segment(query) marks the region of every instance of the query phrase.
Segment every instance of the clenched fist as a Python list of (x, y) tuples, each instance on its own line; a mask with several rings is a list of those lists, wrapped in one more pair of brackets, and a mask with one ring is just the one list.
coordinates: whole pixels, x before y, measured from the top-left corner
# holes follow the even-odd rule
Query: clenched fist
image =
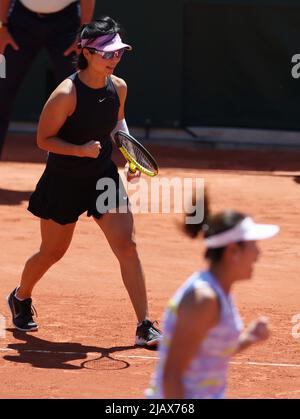
[(99, 155), (101, 151), (101, 145), (99, 141), (94, 141), (92, 140), (80, 146), (80, 156), (83, 157), (97, 158)]
[(255, 321), (251, 324), (250, 325), (247, 331), (249, 340), (253, 342), (253, 343), (267, 340), (270, 334), (270, 332), (268, 324), (268, 319), (265, 317), (261, 317)]

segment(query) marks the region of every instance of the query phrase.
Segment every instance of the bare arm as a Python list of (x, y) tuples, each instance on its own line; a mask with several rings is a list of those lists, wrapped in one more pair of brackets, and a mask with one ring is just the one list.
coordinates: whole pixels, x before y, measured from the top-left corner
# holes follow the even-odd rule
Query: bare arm
[(163, 377), (163, 386), (164, 398), (169, 399), (180, 399), (184, 398), (184, 389), (182, 380), (185, 370), (196, 354), (199, 348), (199, 346), (206, 336), (209, 330), (217, 324), (219, 317), (219, 308), (217, 298), (211, 290), (197, 290), (186, 297), (179, 308), (176, 326), (170, 345), (169, 351), (164, 370)]
[(76, 104), (76, 99), (71, 81), (65, 79), (51, 95), (44, 107), (39, 120), (37, 135), (37, 144), (41, 149), (58, 154), (82, 157), (90, 157), (94, 158), (98, 157), (101, 148), (99, 141), (91, 141), (83, 145), (75, 145), (61, 139), (56, 135), (64, 124), (66, 120), (74, 111)]
[[(118, 114), (118, 122), (124, 120), (125, 120), (125, 104), (127, 96), (127, 86), (125, 81), (121, 79), (114, 76), (113, 75), (113, 80), (115, 87), (116, 87), (120, 102), (120, 106)], [(127, 179), (127, 181), (131, 182), (134, 181), (138, 181), (141, 175), (141, 172), (137, 170), (136, 172), (132, 173), (129, 169), (129, 165), (128, 162), (125, 166), (125, 175)], [(115, 133), (113, 129), (112, 134)], [(127, 124), (126, 127), (127, 129)], [(112, 137), (113, 139), (113, 134)]]
[[(3, 26), (0, 30), (0, 54), (4, 54), (7, 45), (11, 45), (17, 51), (18, 47), (14, 40), (8, 31), (6, 26)], [(11, 4), (11, 0), (1, 0), (0, 3), (0, 21), (4, 23), (7, 23), (8, 17), (8, 12)]]
[(93, 17), (95, 5), (95, 0), (81, 0), (80, 4), (81, 12), (81, 24), (83, 24), (87, 23), (91, 21)]
[(125, 118), (125, 104), (127, 96), (127, 86), (126, 82), (122, 79), (118, 77), (114, 76), (112, 76), (112, 80), (117, 91), (119, 98), (120, 102), (120, 106), (118, 116), (118, 121), (119, 121)]
[(5, 22), (6, 24), (8, 17), (8, 12), (11, 4), (11, 0), (1, 0), (0, 5), (0, 21)]

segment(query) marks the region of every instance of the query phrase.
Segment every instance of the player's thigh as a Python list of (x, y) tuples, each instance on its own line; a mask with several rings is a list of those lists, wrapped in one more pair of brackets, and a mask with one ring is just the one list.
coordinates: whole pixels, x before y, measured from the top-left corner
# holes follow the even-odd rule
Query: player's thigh
[(134, 222), (132, 214), (127, 207), (127, 211), (123, 213), (121, 212), (109, 212), (105, 214), (99, 219), (94, 218), (95, 222), (99, 225), (106, 237), (110, 245), (113, 249), (117, 247), (128, 246), (135, 244), (134, 231)]
[(41, 245), (41, 252), (50, 254), (55, 255), (58, 257), (63, 255), (66, 251), (71, 243), (76, 224), (77, 223), (72, 223), (64, 225), (59, 224), (51, 220), (47, 220), (41, 219), (40, 228), (41, 226), (41, 236), (42, 240)]

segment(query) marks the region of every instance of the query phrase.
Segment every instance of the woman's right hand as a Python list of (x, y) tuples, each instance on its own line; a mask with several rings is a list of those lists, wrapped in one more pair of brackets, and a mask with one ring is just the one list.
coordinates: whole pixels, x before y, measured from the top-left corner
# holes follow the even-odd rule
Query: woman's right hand
[(99, 155), (101, 151), (101, 145), (99, 141), (94, 141), (92, 140), (80, 146), (80, 157), (84, 157), (97, 158)]
[(247, 331), (247, 336), (250, 342), (253, 343), (264, 341), (268, 339), (270, 334), (270, 332), (268, 322), (268, 318), (266, 317), (261, 317), (251, 323)]
[(0, 54), (4, 54), (5, 50), (8, 45), (11, 45), (13, 49), (18, 50), (19, 50), (19, 48), (15, 41), (6, 28), (7, 27), (2, 27), (0, 30)]

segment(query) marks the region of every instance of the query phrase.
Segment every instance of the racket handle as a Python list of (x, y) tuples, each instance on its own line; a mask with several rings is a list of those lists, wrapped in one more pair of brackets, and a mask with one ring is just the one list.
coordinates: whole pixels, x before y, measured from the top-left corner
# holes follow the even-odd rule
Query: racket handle
[(129, 171), (134, 174), (135, 172), (136, 174), (136, 167), (133, 163), (129, 163)]

